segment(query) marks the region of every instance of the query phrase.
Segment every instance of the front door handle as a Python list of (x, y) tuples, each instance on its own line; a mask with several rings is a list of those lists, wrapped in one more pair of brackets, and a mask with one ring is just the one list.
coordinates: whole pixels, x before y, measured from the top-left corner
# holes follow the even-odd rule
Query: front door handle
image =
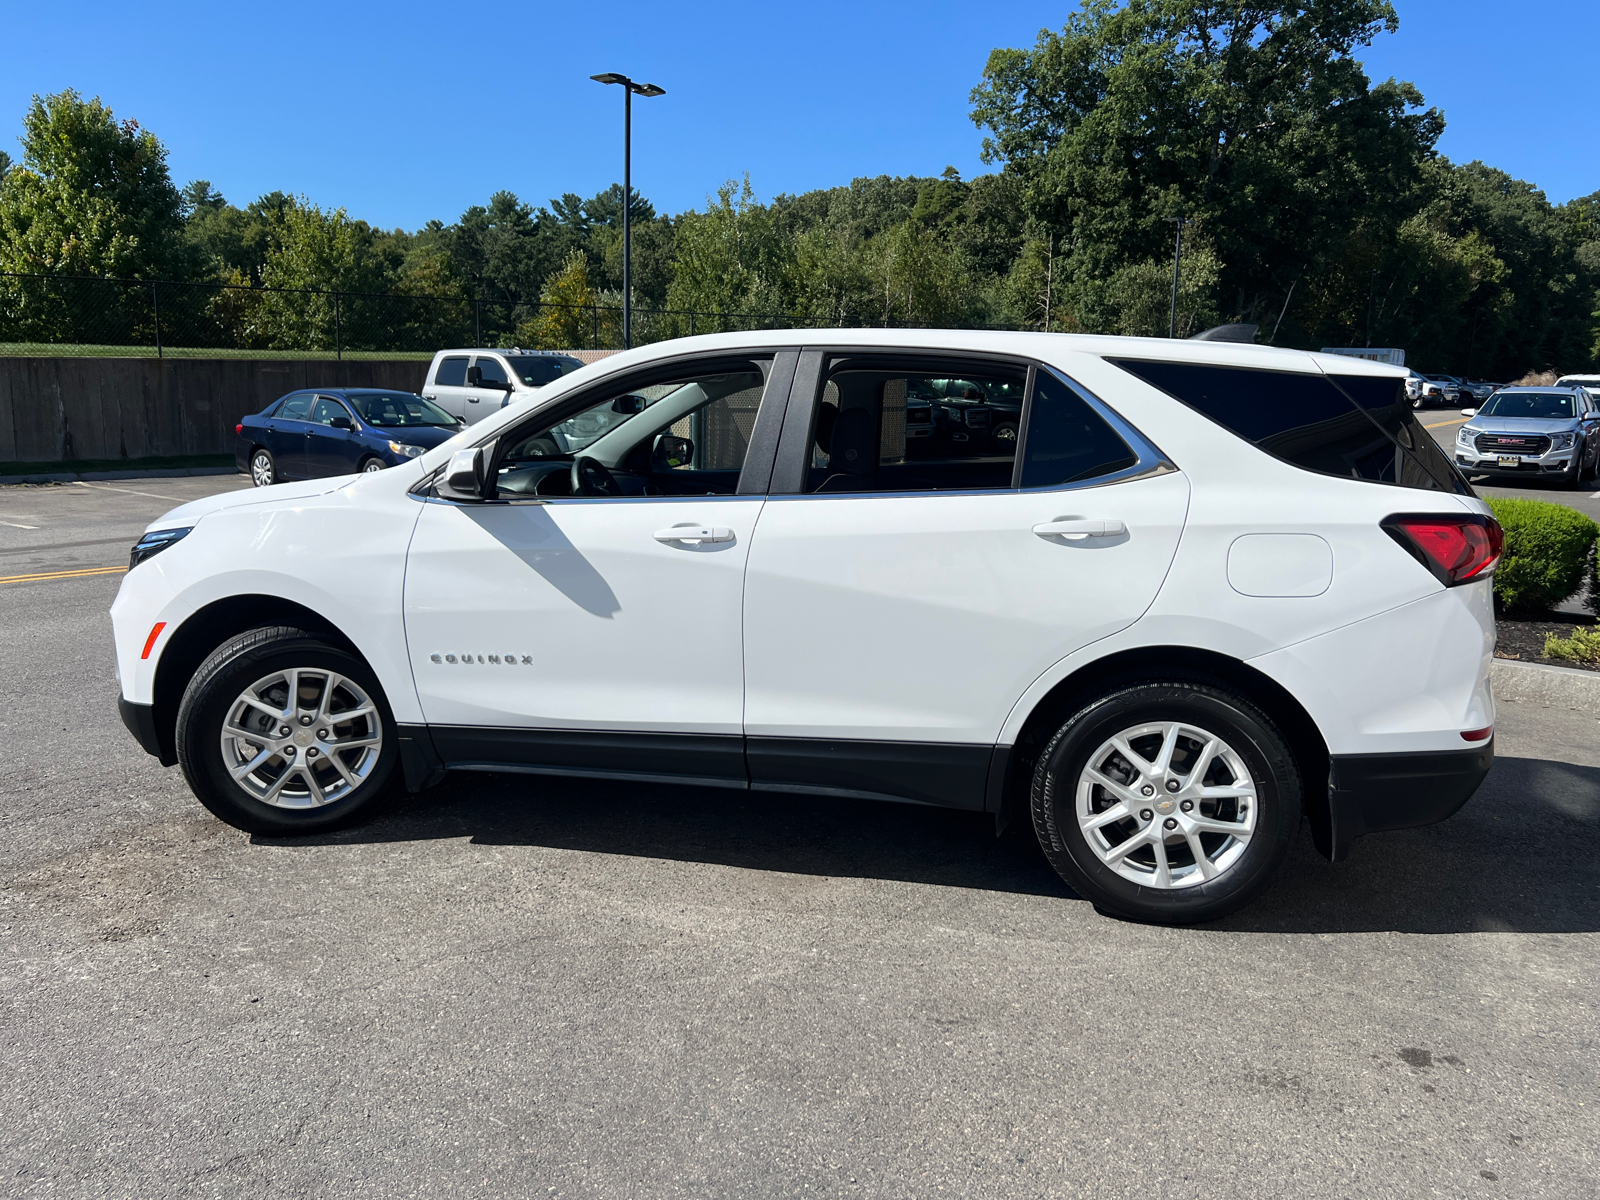
[(669, 544), (675, 542), (696, 545), (708, 543), (722, 543), (734, 541), (734, 534), (731, 529), (723, 527), (685, 526), (676, 526), (658, 531), (652, 536), (659, 542)]
[(1063, 537), (1073, 541), (1092, 537), (1101, 538), (1118, 537), (1127, 534), (1126, 526), (1121, 521), (1072, 519), (1037, 524), (1033, 526), (1033, 533), (1042, 537)]

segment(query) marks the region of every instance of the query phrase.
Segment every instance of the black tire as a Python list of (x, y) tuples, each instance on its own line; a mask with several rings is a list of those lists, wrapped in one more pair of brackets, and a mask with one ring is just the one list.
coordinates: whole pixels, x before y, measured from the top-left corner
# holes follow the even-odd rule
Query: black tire
[(379, 458), (375, 456), (369, 456), (362, 460), (358, 466), (358, 472), (363, 473), (375, 473), (386, 468), (387, 464)]
[[(395, 721), (377, 679), (364, 661), (326, 638), (296, 628), (279, 626), (253, 629), (226, 641), (201, 664), (184, 692), (176, 722), (176, 751), (186, 780), (199, 801), (220, 820), (247, 832), (278, 837), (318, 833), (345, 826), (368, 814), (389, 794), (395, 781), (398, 755)], [(382, 739), (376, 759), (358, 785), (339, 798), (317, 807), (285, 808), (258, 799), (230, 777), (223, 755), (223, 724), (240, 694), (265, 675), (295, 669), (336, 672), (365, 692), (375, 708)], [(324, 743), (312, 742), (308, 755)]]
[[(1030, 791), (1034, 829), (1050, 863), (1068, 884), (1104, 912), (1131, 919), (1166, 924), (1183, 924), (1217, 919), (1242, 907), (1267, 887), (1285, 859), (1302, 814), (1302, 787), (1299, 769), (1289, 745), (1270, 718), (1251, 700), (1211, 682), (1176, 680), (1130, 683), (1085, 704), (1060, 727), (1037, 760)], [(1106, 865), (1090, 846), (1075, 813), (1077, 783), (1089, 760), (1112, 735), (1143, 724), (1163, 721), (1190, 723), (1217, 736), (1235, 751), (1248, 772), (1256, 792), (1255, 830), (1237, 857), (1214, 878), (1185, 887), (1157, 888), (1132, 881)]]
[(253, 485), (258, 487), (269, 486), (280, 481), (272, 454), (263, 447), (258, 446), (252, 450), (250, 458), (250, 473)]

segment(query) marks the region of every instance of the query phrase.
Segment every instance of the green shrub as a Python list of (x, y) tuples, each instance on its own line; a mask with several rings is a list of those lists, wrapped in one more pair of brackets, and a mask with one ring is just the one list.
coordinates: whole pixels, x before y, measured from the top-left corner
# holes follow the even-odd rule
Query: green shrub
[(1545, 610), (1570, 597), (1583, 583), (1600, 529), (1590, 518), (1562, 504), (1524, 499), (1494, 499), (1487, 501), (1505, 533), (1504, 553), (1493, 580), (1496, 597), (1505, 610)]
[(1589, 663), (1600, 664), (1600, 629), (1577, 627), (1569, 638), (1563, 639), (1552, 632), (1547, 634), (1544, 647), (1544, 657)]

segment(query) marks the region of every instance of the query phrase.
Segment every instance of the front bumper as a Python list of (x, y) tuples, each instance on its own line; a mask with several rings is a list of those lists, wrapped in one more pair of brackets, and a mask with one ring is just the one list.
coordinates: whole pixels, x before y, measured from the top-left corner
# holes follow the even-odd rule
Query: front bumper
[(1519, 466), (1512, 468), (1501, 468), (1496, 457), (1483, 457), (1473, 452), (1464, 452), (1458, 445), (1455, 455), (1456, 465), (1465, 472), (1509, 479), (1565, 478), (1575, 469), (1577, 453), (1574, 449), (1552, 451), (1543, 456), (1520, 456)]
[(1346, 858), (1353, 840), (1366, 834), (1419, 827), (1443, 821), (1458, 811), (1476, 791), (1494, 763), (1494, 744), (1492, 739), (1460, 750), (1359, 755), (1333, 755), (1330, 762), (1329, 829), (1312, 828), (1318, 850), (1335, 863)]
[(176, 764), (176, 757), (171, 748), (163, 744), (156, 727), (153, 705), (135, 703), (119, 696), (118, 701), (119, 714), (124, 724), (142, 748), (161, 762), (164, 767)]

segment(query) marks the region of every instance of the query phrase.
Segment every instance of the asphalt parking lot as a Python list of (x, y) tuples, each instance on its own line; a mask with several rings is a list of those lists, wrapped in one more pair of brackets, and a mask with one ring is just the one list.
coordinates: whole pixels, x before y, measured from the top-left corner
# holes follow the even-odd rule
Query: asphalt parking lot
[(1227, 922), (1176, 931), (1104, 919), (1062, 886), (1023, 830), (996, 841), (983, 818), (929, 809), (507, 777), (453, 778), (358, 830), (296, 843), (253, 838), (213, 821), (117, 722), (108, 609), (133, 536), (170, 504), (244, 481), (221, 477), (0, 489), (0, 577), (51, 576), (0, 585), (5, 703), (0, 708), (1, 1193), (18, 1196), (418, 1196), (1595, 1197), (1600, 1191), (1600, 720), (1572, 710), (1501, 706), (1495, 771), (1468, 807), (1445, 825), (1365, 839), (1337, 869), (1316, 857), (1303, 830), (1286, 870), (1265, 898)]

